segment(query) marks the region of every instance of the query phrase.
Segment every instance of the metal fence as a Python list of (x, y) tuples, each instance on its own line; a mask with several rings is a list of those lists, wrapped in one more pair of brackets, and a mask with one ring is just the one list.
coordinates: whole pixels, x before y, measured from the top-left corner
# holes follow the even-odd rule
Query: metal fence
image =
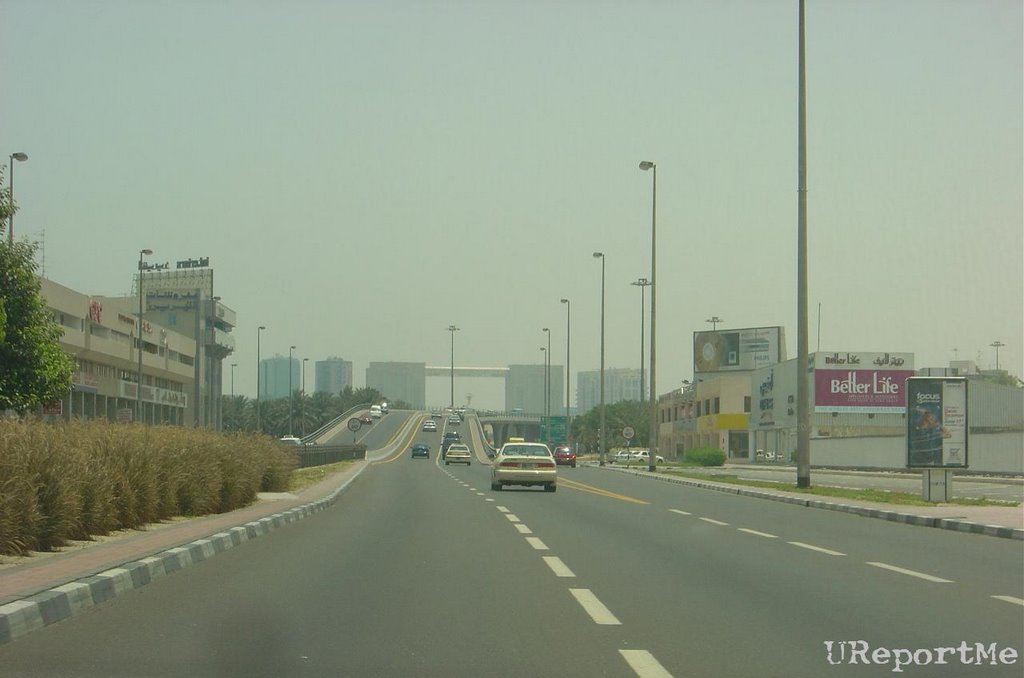
[(351, 444), (317, 445), (309, 444), (297, 449), (297, 456), (299, 463), (299, 468), (306, 468), (325, 465), (341, 461), (362, 459), (366, 459), (366, 444)]

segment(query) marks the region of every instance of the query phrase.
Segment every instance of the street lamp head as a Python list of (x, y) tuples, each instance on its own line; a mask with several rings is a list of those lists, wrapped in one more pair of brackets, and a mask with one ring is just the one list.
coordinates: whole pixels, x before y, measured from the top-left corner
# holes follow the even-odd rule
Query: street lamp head
[(140, 251), (140, 256), (143, 255), (150, 255), (154, 252), (150, 249), (143, 249), (141, 250)]
[(546, 327), (544, 328), (542, 328), (542, 330), (543, 332), (550, 333), (550, 329)]
[(601, 252), (594, 252), (593, 255), (594, 258), (604, 258), (604, 254)]
[(11, 154), (11, 158), (20, 162), (28, 161), (28, 155), (23, 152), (16, 152)]
[(262, 326), (262, 325), (258, 327), (258, 331), (266, 330), (266, 326)]
[(292, 350), (296, 349), (296, 347), (297, 346), (293, 345), (289, 347), (291, 351)]
[(645, 287), (650, 285), (649, 279), (643, 277), (636, 280), (638, 281), (631, 282), (631, 285), (636, 286)]
[(237, 367), (238, 364), (236, 363), (231, 363), (231, 367)]
[(560, 299), (560, 303), (567, 304), (569, 303), (569, 299), (565, 298)]
[(655, 163), (648, 161), (642, 161), (638, 164), (640, 169), (646, 171), (655, 167)]

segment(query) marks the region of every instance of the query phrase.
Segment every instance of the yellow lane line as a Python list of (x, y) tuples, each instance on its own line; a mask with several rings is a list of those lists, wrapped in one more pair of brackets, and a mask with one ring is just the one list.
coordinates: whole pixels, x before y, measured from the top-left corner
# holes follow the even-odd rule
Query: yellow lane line
[(649, 505), (650, 502), (645, 501), (592, 486), (575, 481), (563, 478), (558, 479), (558, 484), (578, 491), (595, 494), (596, 495), (642, 505)]
[[(408, 449), (419, 428), (426, 417), (420, 416), (415, 426), (409, 428), (405, 435), (409, 438), (407, 441), (397, 449), (394, 455), (388, 458), (372, 462), (371, 465), (381, 465), (391, 463), (403, 457), (405, 453)], [(390, 445), (402, 435), (402, 431), (407, 424), (401, 426), (385, 445), (385, 447)]]

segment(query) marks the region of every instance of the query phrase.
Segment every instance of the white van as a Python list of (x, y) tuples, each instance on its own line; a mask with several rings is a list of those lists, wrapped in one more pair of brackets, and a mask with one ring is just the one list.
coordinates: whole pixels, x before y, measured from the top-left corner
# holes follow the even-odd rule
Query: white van
[(375, 419), (380, 419), (382, 416), (382, 410), (380, 405), (372, 405), (370, 408), (370, 416)]

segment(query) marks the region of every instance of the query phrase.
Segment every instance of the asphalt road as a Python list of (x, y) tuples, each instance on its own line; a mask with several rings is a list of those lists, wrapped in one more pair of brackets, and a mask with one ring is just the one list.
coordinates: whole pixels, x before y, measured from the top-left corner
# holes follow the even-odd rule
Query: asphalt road
[[(491, 491), (487, 465), (447, 467), (436, 462), (439, 434), (418, 434), (434, 447), (434, 460), (411, 460), (405, 450), (368, 468), (332, 508), (77, 616), (0, 647), (0, 675), (9, 676), (893, 676), (894, 659), (878, 665), (850, 664), (841, 641), (865, 642), (869, 647), (914, 652), (928, 666), (907, 666), (899, 676), (1021, 676), (1024, 629), (1024, 556), (1019, 542), (890, 523), (583, 468), (562, 470), (557, 494), (534, 488)], [(1014, 664), (963, 665), (960, 655), (935, 651), (966, 641), (970, 660), (977, 644), (1019, 654)]]

